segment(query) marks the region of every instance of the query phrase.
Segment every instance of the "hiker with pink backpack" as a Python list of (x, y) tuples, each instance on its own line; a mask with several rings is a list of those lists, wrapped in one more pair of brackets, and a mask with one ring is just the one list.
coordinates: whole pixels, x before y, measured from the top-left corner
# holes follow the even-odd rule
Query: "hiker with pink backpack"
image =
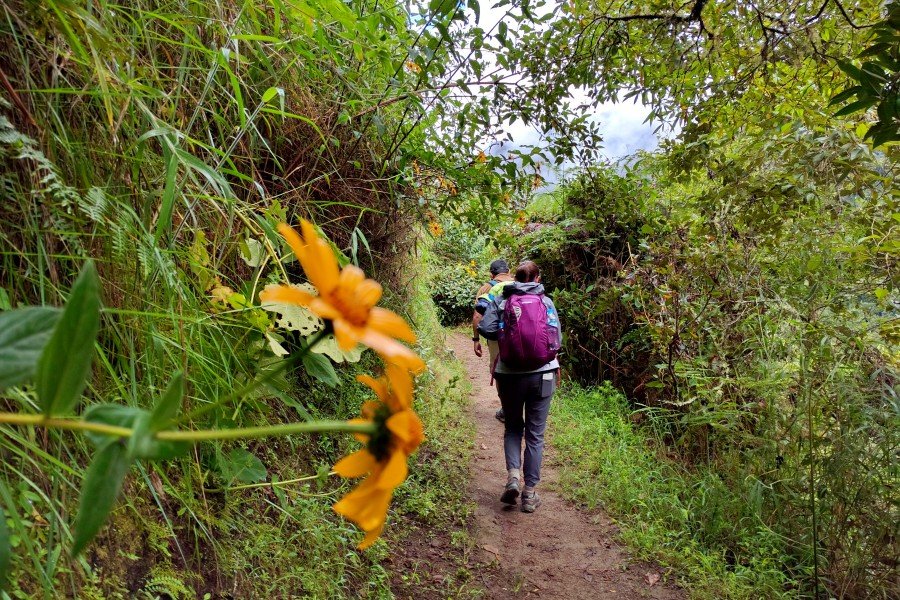
[[(521, 492), (521, 511), (531, 513), (541, 504), (534, 487), (539, 483), (545, 430), (551, 399), (558, 383), (559, 365), (556, 357), (561, 345), (561, 329), (557, 311), (552, 301), (545, 296), (538, 266), (533, 261), (523, 261), (516, 270), (514, 282), (504, 287), (500, 296), (493, 298), (478, 326), (478, 333), (489, 340), (498, 340), (499, 354), (492, 367), (505, 417), (504, 448), (508, 479), (500, 500), (507, 504), (515, 504)], [(524, 464), (522, 458), (522, 437), (525, 441)], [(521, 484), (524, 473), (524, 489)]]

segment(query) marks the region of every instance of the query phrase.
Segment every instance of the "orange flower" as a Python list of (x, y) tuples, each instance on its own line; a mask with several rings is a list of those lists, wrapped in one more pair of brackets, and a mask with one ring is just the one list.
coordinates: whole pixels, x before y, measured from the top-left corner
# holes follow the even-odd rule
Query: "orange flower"
[(319, 296), (288, 286), (271, 287), (260, 294), (260, 300), (293, 304), (308, 307), (313, 313), (331, 322), (337, 343), (342, 350), (348, 351), (361, 343), (375, 350), (387, 362), (400, 365), (414, 372), (421, 372), (426, 367), (421, 358), (397, 340), (414, 343), (417, 337), (404, 319), (392, 311), (375, 306), (382, 296), (382, 286), (374, 280), (366, 278), (362, 270), (352, 264), (340, 269), (336, 258), (329, 244), (320, 237), (311, 223), (301, 220), (302, 237), (287, 224), (280, 224), (278, 229), (291, 247), (310, 281), (317, 289)]
[(443, 228), (441, 224), (437, 221), (432, 220), (429, 224), (429, 229), (434, 237), (440, 237), (443, 233)]
[(362, 483), (336, 503), (332, 508), (339, 514), (355, 523), (367, 533), (358, 548), (364, 549), (372, 545), (382, 533), (394, 489), (406, 479), (408, 471), (407, 459), (424, 439), (422, 423), (411, 407), (413, 389), (410, 374), (404, 368), (387, 364), (386, 375), (376, 380), (370, 376), (362, 375), (357, 379), (374, 389), (380, 400), (366, 402), (362, 408), (362, 418), (350, 422), (377, 424), (377, 431), (373, 436), (358, 434), (358, 439), (366, 444), (365, 448), (343, 458), (334, 465), (334, 469), (341, 477), (352, 478), (368, 475)]

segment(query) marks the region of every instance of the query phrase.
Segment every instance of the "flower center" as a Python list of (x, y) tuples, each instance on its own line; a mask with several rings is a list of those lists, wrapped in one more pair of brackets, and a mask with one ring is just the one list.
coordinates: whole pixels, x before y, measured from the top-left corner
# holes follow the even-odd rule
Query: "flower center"
[(376, 431), (370, 437), (367, 446), (367, 450), (380, 462), (387, 458), (390, 452), (392, 439), (392, 435), (386, 424), (387, 419), (391, 416), (391, 412), (386, 405), (382, 405), (376, 412), (372, 419), (373, 422), (376, 426)]
[(330, 300), (333, 306), (353, 325), (357, 327), (364, 327), (367, 323), (369, 315), (369, 310), (363, 305), (359, 303), (351, 292), (341, 288), (336, 288), (330, 295)]

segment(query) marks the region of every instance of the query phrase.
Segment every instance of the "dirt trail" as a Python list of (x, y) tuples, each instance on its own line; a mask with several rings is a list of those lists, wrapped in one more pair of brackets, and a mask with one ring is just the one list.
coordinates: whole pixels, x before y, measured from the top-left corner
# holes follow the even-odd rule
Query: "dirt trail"
[[(498, 501), (506, 475), (502, 449), (503, 425), (492, 416), (499, 406), (495, 387), (489, 386), (488, 359), (476, 357), (472, 351), (472, 344), (465, 335), (456, 333), (447, 337), (458, 358), (464, 363), (473, 386), (473, 408), (477, 431), (469, 491), (477, 505), (475, 513), (475, 533), (481, 562), (494, 565), (480, 574), (481, 583), (486, 587), (488, 599), (510, 598), (611, 599), (650, 598), (668, 600), (682, 599), (685, 595), (676, 588), (664, 584), (660, 568), (631, 560), (615, 541), (615, 527), (603, 514), (583, 512), (564, 500), (553, 491), (557, 480), (556, 458), (550, 446), (545, 450), (540, 491), (542, 504), (533, 515), (522, 513), (518, 506), (508, 507)], [(547, 430), (553, 430), (552, 416)]]

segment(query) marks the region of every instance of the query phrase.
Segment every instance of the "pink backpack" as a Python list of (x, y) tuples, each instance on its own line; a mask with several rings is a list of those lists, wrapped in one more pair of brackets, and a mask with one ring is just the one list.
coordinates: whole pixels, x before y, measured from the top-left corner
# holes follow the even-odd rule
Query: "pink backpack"
[(543, 294), (513, 294), (507, 298), (498, 332), (499, 352), (499, 360), (511, 369), (525, 371), (535, 370), (555, 359), (559, 349), (559, 322), (553, 310), (543, 303)]

